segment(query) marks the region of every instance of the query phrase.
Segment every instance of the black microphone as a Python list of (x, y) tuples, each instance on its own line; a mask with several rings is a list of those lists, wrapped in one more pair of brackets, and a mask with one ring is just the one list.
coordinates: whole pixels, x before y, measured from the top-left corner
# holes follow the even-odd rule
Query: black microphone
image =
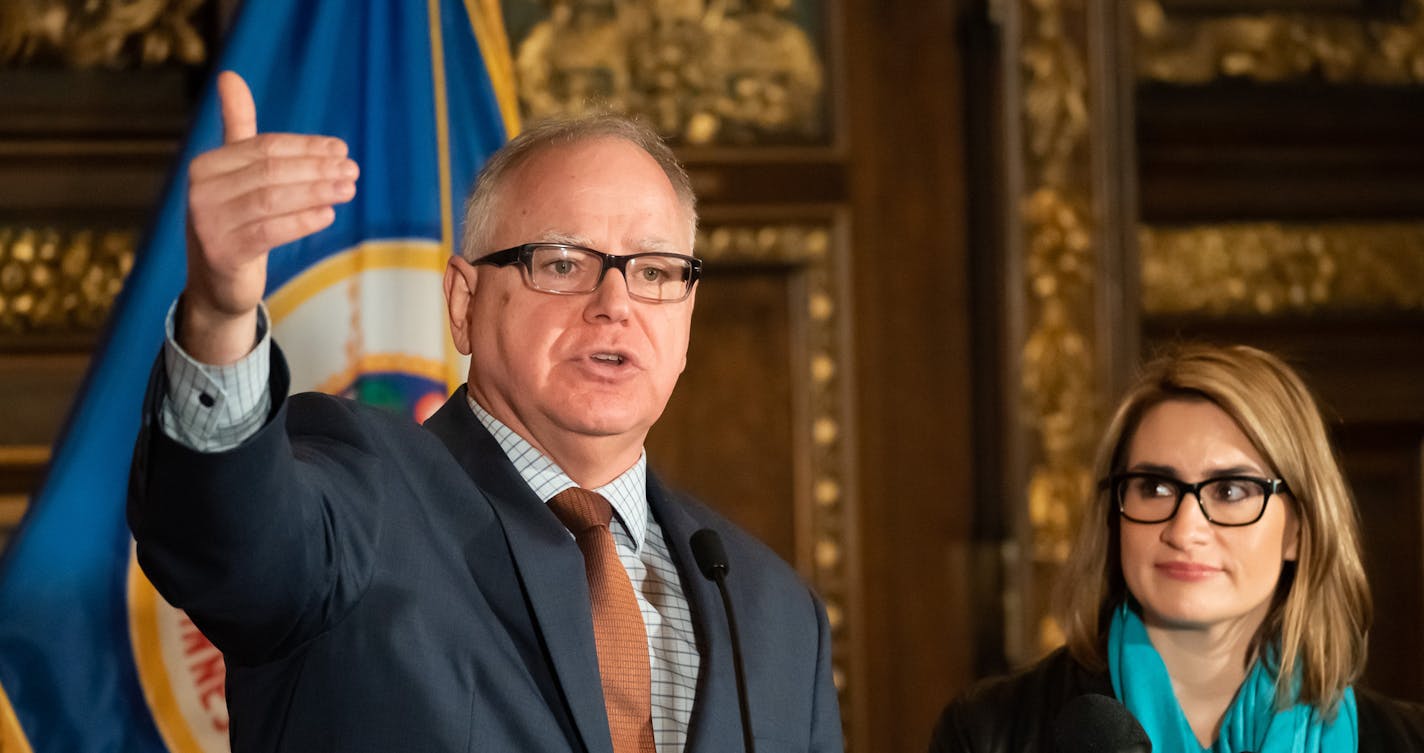
[(694, 557), (703, 575), (717, 584), (725, 609), (730, 637), (741, 718), (745, 753), (755, 753), (739, 635), (731, 601), (724, 581), (729, 570), (728, 559), (719, 534), (714, 530), (705, 527), (691, 535), (690, 544)]
[(1054, 723), (1055, 751), (1059, 753), (1151, 753), (1152, 745), (1146, 733), (1136, 719), (1124, 705), (1115, 699), (1102, 694), (1088, 694), (1075, 697), (1066, 703)]

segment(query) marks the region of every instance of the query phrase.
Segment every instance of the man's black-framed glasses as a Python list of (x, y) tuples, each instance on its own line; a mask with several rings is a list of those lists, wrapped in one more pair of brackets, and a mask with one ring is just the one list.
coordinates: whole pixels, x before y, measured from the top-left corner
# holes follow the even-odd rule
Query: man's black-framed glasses
[(552, 294), (571, 295), (592, 293), (600, 286), (609, 268), (621, 271), (630, 296), (635, 299), (655, 303), (670, 303), (685, 300), (701, 274), (702, 261), (693, 257), (670, 253), (655, 252), (618, 256), (574, 245), (555, 243), (529, 243), (489, 254), (472, 262), (503, 267), (516, 263), (521, 265), (526, 283), (535, 290)]
[(1203, 514), (1211, 524), (1230, 527), (1250, 525), (1260, 520), (1272, 495), (1290, 492), (1284, 480), (1240, 475), (1216, 476), (1193, 484), (1162, 474), (1135, 472), (1113, 474), (1099, 485), (1110, 491), (1123, 518), (1138, 523), (1160, 523), (1174, 518), (1187, 493), (1194, 495)]

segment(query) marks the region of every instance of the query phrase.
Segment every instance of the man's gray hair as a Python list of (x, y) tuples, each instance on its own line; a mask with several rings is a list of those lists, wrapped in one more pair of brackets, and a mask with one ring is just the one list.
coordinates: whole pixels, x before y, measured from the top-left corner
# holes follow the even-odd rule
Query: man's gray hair
[(695, 235), (697, 220), (695, 195), (686, 171), (657, 133), (639, 121), (613, 113), (601, 113), (584, 117), (547, 120), (525, 130), (491, 156), (480, 171), (464, 208), (464, 227), (460, 251), (463, 258), (470, 262), (497, 249), (489, 248), (500, 192), (507, 178), (522, 165), (541, 152), (548, 149), (600, 138), (618, 138), (629, 142), (640, 148), (655, 160), (666, 175), (689, 218), (690, 236)]

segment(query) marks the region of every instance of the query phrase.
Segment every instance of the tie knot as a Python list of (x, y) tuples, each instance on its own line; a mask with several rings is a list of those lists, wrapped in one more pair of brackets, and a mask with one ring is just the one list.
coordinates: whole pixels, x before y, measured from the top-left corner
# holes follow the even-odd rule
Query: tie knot
[(567, 489), (557, 494), (549, 503), (550, 507), (563, 524), (578, 538), (588, 530), (600, 526), (608, 528), (612, 517), (612, 508), (606, 499), (598, 493), (575, 487)]

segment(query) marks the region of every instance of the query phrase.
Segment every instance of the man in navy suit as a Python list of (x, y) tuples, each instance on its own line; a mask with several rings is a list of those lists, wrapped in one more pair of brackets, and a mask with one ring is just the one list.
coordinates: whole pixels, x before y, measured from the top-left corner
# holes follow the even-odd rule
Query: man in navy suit
[[(148, 395), (131, 478), (129, 517), (143, 570), (171, 603), (184, 609), (226, 655), (232, 745), (236, 751), (583, 751), (613, 753), (741, 750), (742, 734), (726, 618), (715, 587), (699, 574), (688, 542), (692, 532), (708, 527), (721, 533), (734, 575), (728, 581), (746, 659), (750, 723), (760, 752), (842, 750), (825, 611), (810, 590), (769, 550), (701, 504), (673, 493), (647, 471), (643, 443), (684, 367), (700, 262), (690, 256), (696, 223), (695, 202), (686, 174), (657, 136), (626, 120), (606, 117), (534, 128), (499, 151), (482, 171), (468, 207), (461, 255), (450, 259), (444, 282), (454, 344), (472, 359), (467, 382), (424, 426), (351, 402), (316, 394), (288, 395), (288, 374), (261, 307), (268, 251), (331, 224), (334, 206), (354, 197), (357, 168), (338, 139), (290, 134), (256, 134), (253, 102), (242, 79), (228, 72), (219, 79), (226, 142), (190, 165), (188, 278)], [(649, 684), (637, 723), (652, 729), (639, 745), (612, 735), (591, 593), (582, 547), (549, 506), (573, 488), (593, 491), (608, 503), (623, 588), (631, 584), (646, 637)]]

